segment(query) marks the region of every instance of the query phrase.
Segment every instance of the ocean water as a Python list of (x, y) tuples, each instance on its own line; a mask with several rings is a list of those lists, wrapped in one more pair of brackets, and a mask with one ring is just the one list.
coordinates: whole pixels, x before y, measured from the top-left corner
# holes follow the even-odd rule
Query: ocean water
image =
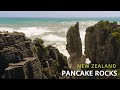
[(12, 31), (22, 32), (26, 34), (26, 36), (32, 39), (36, 38), (40, 38), (44, 40), (45, 43), (43, 43), (47, 46), (48, 45), (53, 45), (53, 46), (58, 48), (58, 50), (66, 56), (69, 57), (69, 55), (67, 51), (66, 50), (66, 37), (68, 29), (77, 22), (79, 22), (79, 26), (80, 34), (82, 41), (82, 45), (83, 53), (84, 55), (84, 40), (86, 28), (92, 25), (93, 25), (99, 21), (102, 20), (117, 21), (119, 25), (120, 21), (120, 18), (118, 17), (107, 17), (99, 18), (101, 17), (93, 18), (88, 18), (90, 17), (82, 18), (78, 17), (76, 18), (72, 17), (74, 18), (0, 18), (0, 31), (5, 31), (14, 32)]

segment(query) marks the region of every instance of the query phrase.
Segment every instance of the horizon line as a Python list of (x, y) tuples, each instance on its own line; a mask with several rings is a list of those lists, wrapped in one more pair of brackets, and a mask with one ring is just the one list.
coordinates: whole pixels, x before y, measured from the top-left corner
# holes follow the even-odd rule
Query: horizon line
[(90, 17), (85, 16), (87, 17), (77, 17), (79, 16), (71, 17), (67, 16), (69, 17), (28, 17), (30, 16), (26, 17), (27, 16), (23, 17), (17, 16), (19, 17), (15, 16), (11, 16), (13, 17), (0, 17), (1, 18), (114, 18), (115, 17), (120, 18), (120, 16), (106, 16), (102, 17), (104, 16), (100, 16), (96, 17), (98, 16)]

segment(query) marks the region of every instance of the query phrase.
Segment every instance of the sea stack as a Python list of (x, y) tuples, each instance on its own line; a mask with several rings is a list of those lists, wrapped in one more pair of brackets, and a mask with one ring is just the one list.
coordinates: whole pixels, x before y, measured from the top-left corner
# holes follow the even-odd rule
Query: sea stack
[(79, 31), (79, 23), (78, 21), (75, 25), (70, 27), (67, 33), (67, 37), (66, 35), (67, 39), (67, 42), (66, 49), (70, 55), (69, 60), (69, 64), (72, 65), (71, 68), (75, 66), (75, 63), (79, 61), (82, 55), (82, 45)]

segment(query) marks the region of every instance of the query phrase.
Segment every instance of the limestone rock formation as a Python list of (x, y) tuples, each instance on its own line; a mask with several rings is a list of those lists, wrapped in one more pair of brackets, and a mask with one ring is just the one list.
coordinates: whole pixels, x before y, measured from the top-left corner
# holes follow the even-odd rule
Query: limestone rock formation
[(90, 59), (91, 61), (91, 63), (111, 63), (120, 64), (120, 27), (116, 22), (102, 21), (101, 21), (96, 24), (92, 26), (87, 28), (86, 30), (85, 41), (85, 53), (86, 57)]
[(42, 44), (44, 43), (41, 39), (37, 38), (32, 42), (34, 42), (36, 50), (36, 54), (38, 57), (41, 63), (43, 73), (45, 73), (43, 74), (49, 78), (54, 78), (59, 79), (61, 75), (61, 71), (65, 69), (66, 69), (67, 66), (67, 69), (69, 69), (68, 67), (67, 58), (68, 57), (66, 57), (58, 51), (58, 49), (54, 47), (49, 45), (49, 46), (46, 47)]
[(82, 45), (79, 31), (79, 25), (78, 21), (75, 25), (70, 27), (67, 33), (67, 37), (66, 35), (67, 39), (67, 43), (66, 48), (69, 54), (70, 54), (70, 59), (69, 57), (70, 64), (74, 65), (74, 63), (78, 62), (78, 60), (79, 62), (82, 55)]
[[(23, 43), (28, 41), (29, 40), (25, 37), (24, 33), (20, 33), (14, 32), (13, 33), (3, 32), (4, 33), (0, 33), (0, 47), (1, 45), (0, 50), (0, 77), (4, 72), (5, 68), (7, 68), (9, 63), (15, 63), (19, 62), (31, 52), (27, 51), (27, 50), (30, 48), (26, 46), (27, 44)], [(22, 44), (25, 44), (23, 47)]]
[(28, 57), (23, 59), (25, 60), (18, 63), (9, 63), (9, 67), (7, 68), (6, 69), (4, 73), (3, 78), (8, 79), (42, 79), (42, 74), (39, 60), (38, 60), (34, 57)]
[[(26, 37), (24, 33), (12, 32), (14, 33), (5, 32), (1, 32), (0, 35), (0, 78), (7, 79), (50, 79), (57, 78), (55, 79), (63, 78), (61, 75), (61, 70), (69, 70), (67, 62), (67, 58), (58, 51), (57, 48), (51, 46), (45, 47), (43, 43), (44, 43), (41, 39), (37, 38), (32, 41), (32, 40)], [(70, 78), (68, 77), (63, 77), (66, 78)]]

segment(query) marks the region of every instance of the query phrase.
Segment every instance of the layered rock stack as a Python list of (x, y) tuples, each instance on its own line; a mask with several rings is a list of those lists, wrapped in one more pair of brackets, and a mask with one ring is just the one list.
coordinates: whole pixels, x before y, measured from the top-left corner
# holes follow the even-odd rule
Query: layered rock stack
[(120, 63), (120, 26), (116, 24), (118, 23), (117, 22), (113, 22), (111, 23), (108, 21), (101, 21), (96, 24), (92, 26), (87, 28), (86, 30), (85, 41), (85, 54), (91, 61), (91, 63), (97, 63), (101, 64), (100, 63), (104, 64), (104, 63), (108, 64), (110, 63), (114, 63), (119, 65)]
[(80, 61), (82, 54), (82, 45), (79, 31), (79, 24), (78, 21), (75, 25), (70, 27), (67, 33), (66, 39), (67, 37), (67, 42), (66, 49), (70, 55), (69, 60), (69, 61), (72, 66), (70, 67), (74, 67), (76, 64), (76, 63)]
[[(36, 39), (32, 41), (28, 38), (26, 37), (24, 33), (13, 32), (13, 33), (6, 32), (2, 33), (1, 31), (0, 36), (0, 77), (4, 79), (50, 79), (54, 78), (58, 79), (63, 78), (62, 76), (61, 78), (61, 70), (68, 70), (67, 58), (59, 52), (56, 48), (51, 46), (46, 47), (42, 44), (45, 43), (40, 39), (36, 38)], [(63, 77), (65, 78), (69, 78), (70, 77)]]
[[(5, 33), (0, 33), (0, 64), (1, 62), (0, 67), (0, 77), (3, 73), (5, 68), (8, 67), (9, 62), (10, 63), (14, 63), (18, 62), (24, 58), (24, 54), (26, 53), (22, 54), (24, 51), (25, 53), (25, 49), (22, 48), (25, 48), (19, 45), (18, 46), (19, 42), (22, 46), (24, 44), (22, 42), (26, 41), (27, 38), (23, 37), (26, 36), (22, 33), (17, 33), (15, 32), (11, 34), (7, 32), (3, 32)], [(14, 48), (17, 47), (21, 49)], [(23, 51), (20, 51), (21, 50)]]
[(23, 59), (25, 60), (18, 63), (10, 63), (8, 68), (5, 69), (3, 77), (5, 79), (37, 79), (48, 78), (46, 77), (45, 77), (41, 70), (40, 62), (34, 57), (28, 57)]

